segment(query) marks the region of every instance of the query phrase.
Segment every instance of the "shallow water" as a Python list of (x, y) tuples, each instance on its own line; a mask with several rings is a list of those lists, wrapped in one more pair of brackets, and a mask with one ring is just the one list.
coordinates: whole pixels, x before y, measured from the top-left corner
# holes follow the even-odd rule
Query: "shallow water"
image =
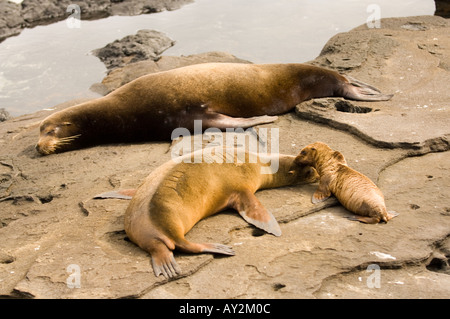
[[(126, 35), (133, 34), (142, 29), (153, 29), (164, 32), (176, 42), (175, 46), (165, 51), (163, 55), (186, 55), (210, 51), (225, 51), (256, 63), (287, 62), (304, 62), (314, 59), (328, 40), (337, 33), (347, 31), (366, 22), (368, 18), (377, 12), (368, 9), (373, 0), (276, 0), (195, 0), (195, 3), (184, 6), (178, 10), (131, 17), (113, 17), (92, 21), (81, 20), (80, 28), (69, 28), (66, 21), (24, 30), (19, 36), (9, 38), (0, 44), (0, 108), (4, 108), (13, 116), (34, 112), (77, 97), (97, 96), (88, 89), (93, 83), (100, 82), (107, 72), (105, 66), (90, 52)], [(435, 9), (434, 0), (402, 0), (396, 1), (376, 0), (381, 18), (421, 15), (432, 15)]]

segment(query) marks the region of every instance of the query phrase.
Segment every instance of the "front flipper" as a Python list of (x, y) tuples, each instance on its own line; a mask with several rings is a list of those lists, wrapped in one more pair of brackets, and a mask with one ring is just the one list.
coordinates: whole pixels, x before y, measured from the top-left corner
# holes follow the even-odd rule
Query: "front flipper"
[(256, 197), (253, 193), (249, 192), (241, 192), (238, 196), (234, 203), (233, 203), (232, 207), (237, 210), (242, 217), (249, 223), (263, 230), (276, 236), (281, 236), (281, 230), (278, 223), (272, 214), (268, 211), (265, 208)]
[(209, 112), (205, 114), (204, 123), (204, 128), (208, 128), (211, 127), (220, 129), (233, 128), (247, 128), (262, 124), (265, 124), (273, 122), (279, 117), (275, 116), (271, 116), (265, 115), (246, 118), (242, 117), (233, 117), (225, 115), (220, 113), (213, 112)]
[(324, 201), (330, 198), (331, 194), (329, 193), (325, 193), (317, 189), (313, 195), (311, 199), (311, 202), (314, 204), (316, 204)]
[(329, 178), (325, 176), (322, 176), (320, 180), (319, 185), (312, 197), (312, 203), (315, 204), (322, 202), (329, 198), (331, 196), (331, 192), (328, 186), (329, 182)]

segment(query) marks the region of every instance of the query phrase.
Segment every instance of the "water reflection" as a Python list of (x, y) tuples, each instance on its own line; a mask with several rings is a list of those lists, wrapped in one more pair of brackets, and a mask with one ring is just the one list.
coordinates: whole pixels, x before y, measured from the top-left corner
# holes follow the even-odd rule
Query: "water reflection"
[[(210, 51), (225, 51), (257, 63), (282, 62), (304, 62), (315, 58), (329, 38), (339, 32), (344, 32), (366, 22), (369, 15), (367, 8), (373, 1), (343, 0), (339, 1), (325, 0), (196, 0), (195, 3), (187, 5), (178, 10), (148, 15), (129, 17), (114, 17), (93, 21), (81, 21), (81, 28), (68, 28), (65, 21), (24, 30), (19, 36), (10, 38), (0, 44), (0, 107), (4, 107), (13, 116), (51, 107), (57, 104), (77, 97), (94, 96), (88, 89), (93, 83), (100, 82), (105, 75), (106, 69), (98, 59), (90, 54), (91, 50), (102, 47), (108, 43), (127, 35), (136, 33), (140, 29), (153, 29), (164, 32), (176, 41), (176, 45), (165, 52), (164, 55), (186, 55)], [(404, 0), (398, 1), (378, 0), (382, 17), (407, 16), (433, 14), (435, 9), (433, 0)]]

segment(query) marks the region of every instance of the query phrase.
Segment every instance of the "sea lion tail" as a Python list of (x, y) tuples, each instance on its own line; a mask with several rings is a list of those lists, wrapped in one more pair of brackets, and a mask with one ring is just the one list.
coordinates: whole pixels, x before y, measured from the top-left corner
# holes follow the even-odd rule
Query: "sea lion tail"
[(345, 76), (348, 81), (344, 87), (342, 96), (353, 100), (362, 101), (385, 101), (390, 100), (393, 96), (393, 94), (384, 94), (378, 89), (368, 84), (355, 79), (349, 76)]

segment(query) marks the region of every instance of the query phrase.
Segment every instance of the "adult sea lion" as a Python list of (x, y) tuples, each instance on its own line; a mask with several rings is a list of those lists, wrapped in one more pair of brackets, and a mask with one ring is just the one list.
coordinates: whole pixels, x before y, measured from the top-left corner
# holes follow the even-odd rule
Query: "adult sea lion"
[[(295, 156), (285, 155), (262, 155), (240, 149), (228, 148), (222, 152), (211, 155), (207, 150), (200, 150), (183, 156), (176, 160), (170, 160), (152, 172), (134, 192), (127, 192), (133, 196), (125, 214), (125, 230), (130, 240), (146, 251), (151, 254), (152, 266), (156, 276), (163, 275), (168, 278), (177, 276), (181, 271), (171, 252), (175, 249), (190, 253), (215, 253), (227, 255), (234, 255), (233, 249), (223, 244), (207, 243), (194, 243), (185, 239), (184, 235), (200, 220), (228, 208), (237, 210), (247, 222), (276, 236), (281, 236), (280, 227), (271, 213), (267, 211), (254, 194), (257, 190), (318, 181), (317, 172), (311, 167), (294, 163)], [(203, 156), (202, 163), (194, 163), (195, 156)], [(98, 198), (112, 197), (107, 194), (106, 196), (99, 195)], [(275, 161), (278, 165), (272, 165)]]
[(399, 214), (392, 212), (388, 212), (386, 208), (384, 197), (381, 191), (369, 178), (353, 169), (348, 166), (344, 157), (340, 152), (332, 150), (329, 146), (321, 142), (317, 142), (307, 146), (301, 150), (300, 154), (296, 157), (295, 162), (300, 165), (311, 165), (316, 169), (320, 177), (319, 185), (312, 197), (312, 202), (317, 203), (325, 200), (333, 194), (346, 209), (361, 216), (355, 216), (353, 219), (366, 223), (373, 224), (382, 221), (386, 222)]
[(194, 120), (202, 120), (202, 129), (213, 127), (221, 129), (240, 127), (244, 128), (275, 121), (275, 115), (286, 113), (291, 110), (299, 103), (307, 99), (335, 96), (364, 101), (381, 101), (390, 99), (392, 95), (384, 95), (376, 88), (327, 69), (303, 64), (269, 64), (205, 63), (142, 76), (126, 84), (107, 95), (57, 112), (44, 119), (40, 126), (40, 137), (36, 147), (39, 153), (46, 155), (104, 143), (156, 140), (169, 140), (174, 129), (182, 126), (193, 132)]

